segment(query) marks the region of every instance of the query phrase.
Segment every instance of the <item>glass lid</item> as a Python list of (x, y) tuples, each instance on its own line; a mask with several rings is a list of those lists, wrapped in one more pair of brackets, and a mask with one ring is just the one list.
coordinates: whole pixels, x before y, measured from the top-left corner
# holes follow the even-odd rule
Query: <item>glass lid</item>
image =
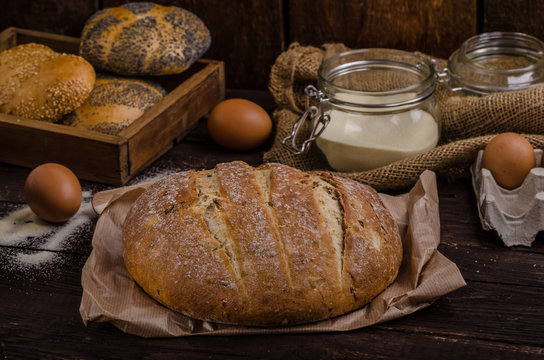
[(544, 79), (544, 43), (538, 39), (527, 34), (508, 32), (495, 32), (481, 34), (473, 37), (464, 42), (461, 47), (452, 54), (448, 61), (448, 70), (453, 87), (479, 94), (485, 94), (502, 91), (519, 90), (540, 84)]
[(392, 49), (361, 49), (342, 53), (326, 59), (321, 65), (318, 71), (318, 86), (331, 101), (337, 101), (355, 104), (370, 102), (366, 105), (376, 105), (387, 106), (388, 104), (420, 101), (434, 92), (434, 80), (435, 75), (434, 68), (430, 62), (414, 53)]

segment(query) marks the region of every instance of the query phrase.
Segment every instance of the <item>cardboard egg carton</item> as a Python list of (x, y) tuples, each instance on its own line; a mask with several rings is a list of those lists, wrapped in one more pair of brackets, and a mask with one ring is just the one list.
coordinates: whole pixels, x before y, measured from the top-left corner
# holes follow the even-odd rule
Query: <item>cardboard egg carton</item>
[(510, 190), (500, 187), (496, 182), (489, 170), (481, 167), (481, 162), (483, 151), (482, 149), (471, 167), (472, 183), (477, 199), (478, 211), (482, 226), (486, 230), (495, 229), (506, 246), (513, 246), (518, 245), (531, 246), (538, 232), (544, 229), (544, 168), (536, 166), (536, 164), (541, 164), (542, 150), (535, 150), (536, 162), (535, 167), (530, 172), (520, 187)]

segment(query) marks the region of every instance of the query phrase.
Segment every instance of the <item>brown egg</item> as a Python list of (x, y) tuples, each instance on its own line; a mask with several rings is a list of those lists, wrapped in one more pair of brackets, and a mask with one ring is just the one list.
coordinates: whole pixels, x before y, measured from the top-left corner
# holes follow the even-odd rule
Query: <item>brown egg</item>
[(55, 223), (63, 222), (69, 219), (79, 210), (82, 199), (82, 193), (79, 181), (73, 172), (65, 166), (54, 163), (46, 163), (39, 166), (32, 170), (25, 181), (24, 190), (24, 196), (27, 203), (34, 213), (41, 218), (47, 221)]
[(215, 106), (208, 118), (208, 129), (211, 136), (217, 144), (231, 150), (242, 151), (254, 149), (266, 141), (272, 130), (272, 122), (266, 111), (260, 106), (250, 101), (243, 99), (230, 99), (222, 102)]
[(532, 146), (527, 139), (517, 133), (507, 132), (495, 136), (487, 145), (484, 150), (482, 160), (482, 168), (489, 169), (498, 185), (509, 190), (514, 189), (520, 186), (532, 168), (536, 167), (536, 157)]

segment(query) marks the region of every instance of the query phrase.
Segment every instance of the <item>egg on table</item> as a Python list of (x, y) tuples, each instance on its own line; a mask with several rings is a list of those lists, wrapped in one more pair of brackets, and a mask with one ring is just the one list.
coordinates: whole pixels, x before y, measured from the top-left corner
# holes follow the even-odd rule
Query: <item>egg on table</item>
[(253, 149), (264, 143), (270, 135), (272, 130), (272, 122), (268, 114), (262, 107), (255, 103), (244, 99), (230, 99), (221, 102), (213, 108), (208, 118), (208, 129), (211, 136), (216, 143), (228, 149), (238, 151), (244, 151)]
[(31, 210), (39, 217), (49, 222), (58, 223), (66, 221), (76, 214), (81, 205), (82, 197), (82, 193), (81, 186), (77, 177), (71, 170), (64, 166), (56, 163), (46, 163), (39, 166), (32, 170), (26, 179), (24, 187), (24, 196), (27, 203)]
[(536, 165), (536, 158), (533, 147), (527, 139), (521, 135), (511, 132), (506, 132), (497, 135), (489, 141), (484, 150), (482, 157), (482, 168), (488, 169), (499, 186), (511, 190), (521, 186), (524, 180), (529, 173)]

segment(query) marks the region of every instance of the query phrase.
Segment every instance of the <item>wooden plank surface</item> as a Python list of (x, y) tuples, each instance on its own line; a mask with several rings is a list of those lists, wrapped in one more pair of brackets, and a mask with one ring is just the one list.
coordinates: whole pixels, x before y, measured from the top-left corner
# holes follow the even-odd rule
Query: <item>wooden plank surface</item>
[[(341, 333), (247, 336), (199, 337), (169, 339), (144, 339), (126, 334), (109, 324), (94, 323), (87, 327), (82, 324), (78, 310), (81, 297), (80, 273), (91, 248), (93, 221), (64, 244), (62, 249), (55, 252), (56, 260), (48, 266), (29, 267), (17, 261), (19, 256), (37, 254), (45, 250), (47, 244), (37, 239), (30, 239), (18, 244), (0, 246), (0, 358), (173, 358), (196, 359), (222, 358), (297, 359), (417, 359), (426, 358), (541, 359), (544, 355), (544, 346), (541, 340), (544, 336), (544, 242), (541, 236), (532, 247), (505, 248), (495, 233), (482, 230), (477, 216), (473, 191), (469, 179), (452, 182), (439, 178), (438, 184), (442, 240), (439, 250), (457, 264), (468, 285), (441, 298), (427, 308), (402, 318), (359, 330)], [(268, 144), (254, 151), (241, 153), (227, 151), (212, 143), (203, 119), (188, 136), (131, 182), (139, 182), (170, 172), (188, 169), (211, 168), (220, 162), (239, 159), (254, 165), (260, 164), (262, 152)], [(0, 219), (23, 207), (22, 185), (29, 170), (0, 163)], [(229, 92), (229, 97), (248, 97), (257, 101), (270, 111), (274, 108), (270, 97)], [(83, 181), (84, 190), (92, 193), (111, 188), (111, 186)]]
[[(265, 89), (268, 83), (270, 68), (278, 56), (290, 43), (297, 41), (305, 45), (320, 45), (326, 42), (342, 42), (351, 47), (389, 47), (410, 50), (418, 50), (436, 56), (446, 58), (467, 38), (481, 31), (520, 31), (529, 33), (540, 38), (544, 37), (544, 2), (537, 0), (500, 0), (492, 1), (470, 0), (434, 0), (425, 2), (389, 0), (350, 0), (346, 1), (328, 0), (315, 1), (305, 0), (242, 0), (225, 2), (218, 0), (158, 0), (158, 4), (179, 6), (194, 12), (207, 24), (212, 36), (212, 44), (205, 57), (224, 61), (226, 65), (226, 83), (228, 88)], [(2, 29), (13, 26), (79, 37), (88, 17), (101, 8), (120, 5), (127, 2), (120, 0), (47, 1), (43, 0), (34, 1), (26, 0), (15, 1), (1, 0), (0, 24)]]
[(79, 54), (79, 37), (72, 37), (50, 33), (39, 32), (31, 30), (17, 28), (16, 44), (23, 44), (35, 42), (48, 46), (54, 50), (61, 53)]
[(477, 0), (436, 0), (423, 2), (415, 1), (379, 0), (348, 1), (323, 0), (318, 2), (309, 0), (290, 1), (290, 30), (291, 40), (306, 44), (320, 45), (329, 42), (343, 42), (347, 46), (353, 48), (366, 48), (370, 47), (393, 48), (413, 51), (418, 50), (434, 56), (447, 58), (465, 39), (475, 34), (477, 30)]
[(80, 37), (82, 28), (89, 16), (90, 16), (99, 9), (100, 0), (27, 0), (21, 1), (1, 0), (0, 3), (2, 11), (0, 11), (0, 31), (9, 26), (12, 26), (77, 37)]
[[(261, 89), (266, 88), (271, 65), (284, 47), (282, 0), (248, 0), (238, 1), (206, 0), (161, 0), (154, 2), (164, 5), (172, 5), (187, 9), (201, 18), (210, 31), (212, 39), (211, 47), (205, 54), (205, 58), (219, 59), (225, 62), (226, 74), (226, 86), (230, 88)], [(114, 0), (103, 0), (103, 7), (110, 7), (116, 6), (126, 3), (126, 1)]]
[(483, 32), (498, 31), (510, 31), (523, 32), (537, 37), (544, 40), (544, 2), (540, 0), (526, 0), (522, 1), (516, 0), (487, 0), (483, 2)]
[(129, 171), (122, 166), (128, 164), (126, 160), (126, 144), (122, 143), (122, 139), (107, 135), (87, 136), (87, 131), (72, 129), (64, 129), (64, 126), (37, 121), (27, 122), (23, 127), (15, 117), (1, 114), (0, 119), (0, 161), (31, 168), (46, 162), (57, 162), (70, 167), (79, 177), (96, 181), (108, 181), (114, 183), (119, 182), (120, 174)]

